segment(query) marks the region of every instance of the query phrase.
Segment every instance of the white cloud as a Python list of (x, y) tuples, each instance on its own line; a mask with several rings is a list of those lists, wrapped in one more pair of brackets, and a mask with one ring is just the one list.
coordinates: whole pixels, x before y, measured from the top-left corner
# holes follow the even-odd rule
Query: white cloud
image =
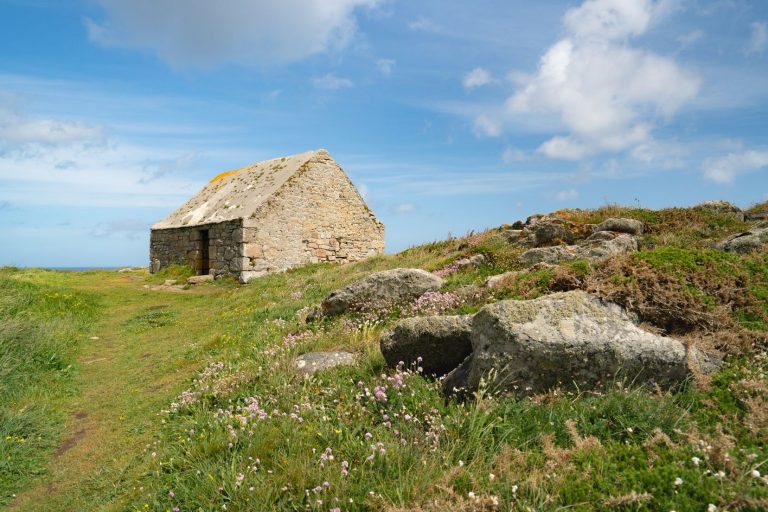
[(463, 85), (466, 89), (470, 90), (492, 83), (492, 78), (490, 72), (483, 68), (477, 67), (466, 74), (463, 79)]
[(72, 142), (91, 141), (99, 139), (102, 135), (102, 129), (98, 126), (70, 120), (35, 117), (30, 116), (17, 108), (8, 100), (6, 96), (2, 96), (0, 106), (0, 145), (45, 144), (59, 144)]
[(515, 117), (525, 114), (556, 115), (569, 133), (554, 137), (542, 144), (538, 151), (551, 158), (580, 159), (599, 152), (617, 152), (627, 150), (652, 140), (651, 133), (656, 123), (669, 118), (698, 94), (700, 80), (696, 75), (683, 69), (671, 59), (631, 47), (628, 42), (631, 37), (644, 34), (655, 20), (669, 9), (669, 4), (647, 0), (589, 0), (565, 13), (564, 22), (569, 36), (555, 43), (542, 57), (537, 72), (526, 86), (517, 91), (507, 102), (508, 111)]
[(480, 115), (475, 120), (475, 127), (474, 125), (475, 132), (478, 136), (497, 137), (501, 134), (501, 123), (497, 120), (492, 118), (487, 115)]
[(693, 31), (680, 35), (677, 40), (683, 48), (689, 47), (695, 43), (703, 38), (704, 34), (703, 30), (693, 30)]
[(765, 52), (765, 51), (768, 46), (768, 23), (763, 21), (759, 22), (755, 22), (751, 24), (752, 32), (749, 46), (746, 53), (749, 55), (755, 54), (760, 55)]
[(559, 201), (565, 201), (574, 199), (579, 196), (578, 191), (574, 189), (569, 189), (565, 190), (561, 190), (555, 194), (555, 199)]
[(523, 161), (527, 159), (527, 155), (526, 152), (517, 148), (506, 147), (502, 154), (502, 162), (507, 165), (517, 162)]
[(291, 62), (316, 54), (345, 48), (357, 32), (356, 9), (375, 7), (382, 0), (282, 0), (278, 2), (267, 0), (228, 0), (224, 2), (212, 2), (208, 0), (156, 0), (152, 1), (118, 0), (98, 0), (107, 15), (104, 23), (86, 19), (86, 29), (92, 42), (106, 46), (122, 46), (143, 48), (154, 52), (175, 67), (203, 68), (225, 63), (248, 64), (267, 64)]
[(346, 78), (338, 77), (335, 75), (330, 73), (319, 77), (313, 78), (312, 83), (317, 89), (334, 90), (353, 87), (354, 83), (350, 80)]
[(707, 159), (703, 164), (702, 169), (706, 178), (719, 183), (731, 183), (739, 175), (762, 169), (768, 167), (768, 150), (748, 150), (738, 153), (730, 153), (723, 157)]
[(423, 16), (421, 16), (416, 19), (408, 23), (408, 28), (414, 31), (430, 33), (436, 33), (441, 32), (442, 28), (432, 20)]
[(397, 205), (394, 209), (396, 213), (405, 214), (414, 212), (416, 209), (416, 205), (413, 203), (407, 202)]
[(397, 62), (393, 59), (379, 59), (376, 64), (379, 71), (382, 75), (386, 76), (390, 76)]

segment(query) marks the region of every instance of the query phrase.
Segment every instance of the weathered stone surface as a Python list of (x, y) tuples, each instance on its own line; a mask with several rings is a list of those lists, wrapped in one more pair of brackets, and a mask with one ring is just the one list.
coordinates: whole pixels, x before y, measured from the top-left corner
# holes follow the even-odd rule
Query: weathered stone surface
[(578, 252), (578, 259), (586, 259), (592, 261), (601, 261), (615, 255), (632, 252), (636, 252), (638, 248), (637, 240), (633, 237), (625, 234), (621, 234), (610, 240), (605, 240), (589, 241), (580, 246)]
[(570, 261), (578, 259), (578, 246), (573, 245), (569, 246), (559, 246), (536, 248), (531, 249), (523, 253), (519, 258), (520, 263), (527, 265), (532, 265), (543, 262), (544, 263), (555, 264), (566, 261)]
[(664, 388), (674, 387), (690, 376), (689, 359), (698, 365), (701, 372), (710, 373), (720, 364), (718, 359), (693, 349), (689, 355), (681, 341), (656, 335), (638, 328), (634, 317), (617, 305), (604, 303), (581, 290), (549, 295), (528, 301), (503, 301), (483, 307), (473, 318), (471, 339), (473, 351), (466, 384), (470, 391), (476, 390), (482, 379), (488, 379), (490, 386), (524, 396), (545, 391), (559, 386), (586, 390), (609, 384), (616, 378), (625, 378), (637, 383), (652, 382)]
[(312, 352), (301, 355), (293, 361), (298, 372), (307, 376), (339, 366), (350, 366), (355, 364), (356, 359), (353, 354), (346, 352)]
[(717, 247), (727, 252), (746, 253), (758, 248), (765, 244), (768, 244), (768, 221), (764, 221), (754, 226), (748, 231), (731, 236), (719, 243)]
[(728, 201), (720, 200), (709, 200), (711, 201), (706, 201), (695, 206), (697, 208), (712, 211), (721, 214), (725, 214), (733, 217), (739, 220), (744, 220), (744, 212), (739, 208)]
[(407, 318), (399, 322), (394, 328), (383, 335), (380, 340), (381, 351), (388, 365), (393, 368), (402, 362), (410, 369), (415, 362), (422, 367), (424, 374), (442, 376), (457, 367), (471, 352), (470, 334), (472, 318), (468, 315), (461, 316), (440, 316)]
[(472, 365), (472, 355), (470, 354), (462, 363), (446, 375), (441, 384), (441, 389), (444, 395), (451, 396), (462, 399), (467, 397), (469, 392), (468, 383), (469, 376)]
[(166, 286), (170, 286), (178, 284), (176, 279), (169, 279), (164, 281), (164, 285)]
[(532, 265), (540, 263), (554, 264), (581, 259), (592, 261), (601, 261), (615, 255), (637, 251), (637, 241), (634, 237), (624, 234), (605, 240), (600, 237), (588, 240), (580, 245), (558, 246), (531, 249), (525, 252), (520, 256), (519, 261), (525, 265)]
[(209, 275), (190, 276), (187, 280), (187, 284), (194, 285), (203, 283), (208, 282), (213, 282), (214, 276), (209, 274)]
[(281, 271), (308, 263), (356, 261), (382, 253), (384, 249), (384, 227), (367, 206), (342, 169), (324, 149), (262, 162), (216, 176), (196, 195), (165, 219), (154, 225), (150, 236), (150, 271), (154, 273), (172, 264), (192, 265), (198, 271), (205, 267), (202, 232), (208, 231), (208, 269), (213, 272), (230, 274), (244, 283), (268, 273)]
[(399, 268), (375, 273), (330, 294), (322, 303), (323, 312), (327, 315), (335, 315), (343, 313), (350, 309), (358, 309), (362, 307), (395, 304), (403, 301), (415, 299), (427, 292), (439, 290), (443, 283), (441, 278), (433, 274), (420, 269), (409, 269)]
[(643, 223), (639, 220), (624, 218), (609, 218), (597, 225), (595, 231), (599, 232), (606, 231), (610, 231), (630, 234), (635, 235), (641, 234), (643, 230)]
[(467, 258), (463, 258), (456, 261), (455, 263), (458, 268), (465, 268), (469, 267), (476, 268), (485, 263), (487, 259), (485, 255), (481, 254), (476, 254)]
[(520, 272), (516, 271), (511, 271), (487, 277), (483, 285), (487, 288), (491, 288), (493, 289), (501, 287), (502, 283), (515, 277)]

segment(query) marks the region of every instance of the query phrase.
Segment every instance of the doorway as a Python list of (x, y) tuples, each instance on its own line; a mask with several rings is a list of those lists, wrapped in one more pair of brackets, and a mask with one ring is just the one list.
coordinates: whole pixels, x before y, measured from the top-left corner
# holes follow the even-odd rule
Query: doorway
[(209, 230), (199, 230), (200, 237), (199, 256), (198, 275), (208, 275), (210, 271), (209, 252)]

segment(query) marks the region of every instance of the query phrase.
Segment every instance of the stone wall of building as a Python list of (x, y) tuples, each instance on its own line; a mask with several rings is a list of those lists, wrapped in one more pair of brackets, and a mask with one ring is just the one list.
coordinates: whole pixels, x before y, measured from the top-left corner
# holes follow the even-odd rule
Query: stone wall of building
[(309, 263), (355, 261), (384, 253), (384, 227), (367, 207), (354, 186), (346, 175), (326, 153), (322, 153), (309, 162), (286, 183), (254, 216), (243, 220), (243, 244), (241, 248), (241, 281), (247, 282), (251, 278)]
[(207, 229), (209, 241), (208, 246), (210, 272), (218, 274), (231, 274), (237, 277), (241, 269), (240, 249), (243, 239), (242, 220), (224, 222), (183, 228), (157, 229), (151, 231), (150, 242), (150, 272), (155, 272), (172, 264), (191, 265), (199, 274), (202, 262), (202, 231)]

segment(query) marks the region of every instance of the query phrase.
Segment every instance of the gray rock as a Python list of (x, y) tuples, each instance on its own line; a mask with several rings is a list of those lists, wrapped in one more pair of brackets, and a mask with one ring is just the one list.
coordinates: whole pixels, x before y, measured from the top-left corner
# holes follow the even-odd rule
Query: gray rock
[(574, 245), (569, 246), (558, 246), (538, 248), (531, 249), (523, 253), (519, 258), (520, 263), (530, 266), (539, 263), (555, 264), (566, 261), (570, 261), (578, 259), (579, 247)]
[(321, 304), (324, 314), (329, 316), (341, 314), (351, 309), (359, 309), (363, 307), (392, 305), (417, 298), (427, 292), (439, 290), (443, 283), (442, 278), (420, 269), (404, 269), (403, 268), (374, 273), (330, 294)]
[(468, 384), (469, 375), (472, 365), (472, 355), (470, 354), (462, 363), (445, 376), (441, 384), (442, 393), (446, 396), (452, 396), (461, 399), (468, 398), (469, 391)]
[(699, 204), (694, 207), (714, 212), (720, 214), (730, 215), (738, 220), (744, 220), (744, 212), (739, 208), (728, 201), (720, 200), (710, 200)]
[(355, 364), (356, 360), (353, 354), (346, 352), (312, 352), (301, 355), (293, 361), (298, 372), (306, 376), (312, 375), (318, 372), (330, 369), (339, 366), (350, 366)]
[(614, 255), (637, 251), (637, 242), (634, 237), (624, 234), (620, 234), (605, 241), (602, 236), (585, 241), (582, 245), (559, 246), (531, 249), (523, 253), (519, 258), (520, 263), (530, 266), (541, 263), (552, 264), (583, 259), (595, 262), (602, 261)]
[(542, 247), (551, 245), (564, 243), (571, 244), (577, 240), (579, 236), (574, 230), (573, 224), (553, 216), (552, 218), (540, 218), (535, 222), (525, 229), (531, 233), (530, 239), (535, 247)]
[(475, 255), (455, 261), (458, 268), (464, 268), (469, 267), (476, 268), (485, 263), (487, 259), (485, 255), (481, 254), (475, 254)]
[(745, 213), (744, 216), (744, 220), (749, 221), (755, 221), (768, 219), (768, 211), (761, 211), (763, 212)]
[(213, 275), (206, 275), (192, 276), (187, 279), (187, 283), (192, 285), (199, 284), (206, 282), (211, 282), (215, 279)]
[(625, 234), (620, 234), (612, 239), (606, 240), (589, 241), (578, 248), (578, 259), (584, 259), (595, 262), (602, 261), (612, 256), (632, 252), (636, 252), (638, 248), (637, 240), (633, 237)]
[[(486, 381), (491, 389), (508, 391), (519, 396), (527, 396), (561, 386), (570, 389), (588, 390), (611, 384), (615, 378), (625, 378), (634, 383), (652, 382), (663, 388), (671, 388), (691, 377), (686, 346), (678, 340), (659, 336), (643, 330), (637, 326), (637, 319), (617, 305), (605, 303), (581, 290), (549, 295), (528, 301), (503, 301), (486, 306), (474, 316), (471, 337), (473, 351), (466, 386), (471, 391), (477, 390), (482, 380)], [(700, 372), (711, 373), (720, 364), (718, 359), (692, 348), (689, 359), (700, 364)]]
[(612, 240), (616, 238), (617, 234), (611, 231), (597, 231), (585, 239), (586, 242), (604, 241), (608, 241)]
[(484, 287), (493, 289), (500, 288), (503, 282), (510, 280), (520, 273), (517, 271), (510, 271), (501, 274), (490, 276), (484, 280)]
[(742, 253), (746, 253), (758, 248), (768, 243), (768, 222), (760, 222), (748, 231), (731, 236), (719, 243), (716, 247), (728, 252)]
[(643, 225), (641, 221), (633, 219), (623, 218), (609, 218), (597, 225), (595, 231), (599, 232), (604, 231), (610, 231), (630, 234), (635, 235), (641, 234), (643, 230)]
[(421, 357), (421, 362), (417, 365), (422, 367), (424, 374), (442, 376), (457, 367), (471, 352), (470, 334), (472, 319), (470, 315), (461, 316), (440, 316), (407, 318), (399, 322), (394, 328), (383, 335), (380, 340), (381, 351), (388, 365), (394, 369), (402, 360), (406, 368), (410, 368)]

